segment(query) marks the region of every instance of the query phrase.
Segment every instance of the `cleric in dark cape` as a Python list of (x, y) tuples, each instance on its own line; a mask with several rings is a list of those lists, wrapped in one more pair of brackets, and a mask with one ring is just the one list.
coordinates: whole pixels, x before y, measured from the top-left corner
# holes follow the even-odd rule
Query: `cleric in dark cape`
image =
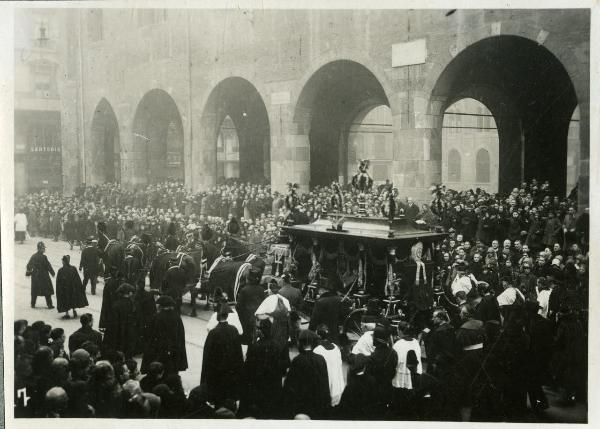
[(116, 291), (117, 298), (112, 307), (110, 322), (106, 329), (103, 346), (104, 350), (121, 351), (124, 353), (126, 358), (132, 358), (138, 338), (137, 325), (137, 317), (133, 300), (133, 295), (136, 288), (124, 282)]
[(318, 340), (317, 334), (308, 330), (304, 330), (299, 334), (298, 346), (300, 354), (293, 359), (284, 384), (284, 408), (289, 419), (298, 414), (307, 414), (312, 420), (324, 417), (330, 405), (330, 398), (328, 374), (326, 361), (323, 357), (313, 352)]
[(116, 292), (121, 280), (113, 274), (104, 278), (104, 286), (103, 293), (101, 310), (100, 314), (99, 325), (100, 330), (107, 329), (110, 324), (112, 320), (112, 307), (117, 298)]
[(242, 395), (240, 406), (240, 412), (242, 416), (250, 416), (261, 419), (281, 418), (281, 402), (283, 393), (282, 384), (282, 379), (286, 369), (286, 362), (282, 357), (280, 349), (273, 340), (271, 334), (272, 324), (268, 318), (260, 321), (259, 330), (259, 339), (254, 343), (249, 345), (244, 365)]
[(244, 331), (242, 339), (243, 344), (249, 344), (252, 342), (255, 328), (255, 312), (265, 298), (265, 292), (264, 287), (259, 284), (261, 277), (260, 272), (252, 268), (247, 279), (247, 284), (241, 288), (238, 294), (236, 308)]
[(147, 346), (144, 352), (141, 369), (141, 373), (146, 373), (150, 364), (155, 361), (163, 363), (165, 373), (176, 373), (180, 371), (185, 371), (188, 367), (187, 356), (185, 342), (185, 329), (179, 313), (175, 309), (176, 305), (175, 301), (169, 296), (162, 296), (157, 301), (159, 310), (154, 317), (148, 330), (149, 334)]
[(227, 399), (239, 399), (239, 393), (244, 362), (240, 335), (235, 327), (228, 324), (227, 319), (229, 309), (227, 304), (222, 304), (217, 317), (218, 325), (209, 332), (204, 346), (201, 378), (200, 383), (207, 386), (209, 398), (218, 407)]
[(70, 256), (66, 255), (62, 257), (63, 265), (57, 272), (56, 285), (57, 309), (59, 313), (65, 313), (64, 318), (70, 318), (69, 314), (69, 310), (73, 309), (73, 317), (77, 317), (76, 309), (88, 306), (88, 303), (82, 282), (76, 267), (70, 265)]

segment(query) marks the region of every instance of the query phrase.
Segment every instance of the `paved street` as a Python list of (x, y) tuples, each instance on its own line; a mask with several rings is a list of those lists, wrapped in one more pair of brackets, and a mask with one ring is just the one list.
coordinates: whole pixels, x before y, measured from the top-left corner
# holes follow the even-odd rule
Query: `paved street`
[[(44, 297), (38, 297), (35, 310), (30, 307), (30, 279), (25, 276), (25, 268), (29, 258), (36, 250), (36, 245), (39, 239), (34, 238), (21, 245), (15, 243), (15, 319), (27, 319), (30, 324), (37, 320), (42, 320), (54, 327), (60, 327), (64, 329), (67, 337), (81, 326), (78, 319), (65, 320), (61, 318), (63, 314), (59, 314), (56, 309), (50, 310), (46, 308)], [(187, 391), (198, 385), (200, 378), (203, 345), (207, 336), (206, 323), (210, 316), (211, 312), (199, 311), (199, 315), (195, 318), (184, 316), (183, 321), (185, 327), (187, 352), (189, 369), (181, 374), (184, 386)], [(80, 258), (80, 252), (78, 247), (70, 251), (67, 243), (60, 241), (44, 240), (47, 248), (46, 254), (55, 271), (61, 267), (61, 257), (68, 253), (71, 257), (71, 264), (78, 267)], [(101, 308), (103, 284), (101, 279), (97, 288), (96, 295), (91, 295), (89, 285), (86, 291), (89, 307), (80, 310), (79, 315), (88, 312), (94, 315), (94, 328), (97, 328)], [(190, 314), (189, 297), (184, 299), (183, 314)], [(57, 298), (53, 296), (54, 306)], [(203, 302), (198, 308), (203, 308)]]
[[(15, 319), (25, 319), (32, 323), (37, 320), (42, 320), (54, 327), (63, 327), (67, 336), (80, 327), (78, 319), (65, 320), (61, 319), (62, 315), (55, 310), (46, 309), (44, 297), (39, 297), (35, 309), (31, 309), (29, 304), (30, 296), (30, 280), (24, 275), (27, 262), (29, 258), (35, 251), (36, 245), (39, 239), (34, 238), (22, 245), (15, 244), (15, 271), (16, 275), (15, 294)], [(210, 311), (202, 311), (203, 303), (198, 306), (199, 314), (196, 318), (186, 316), (182, 317), (185, 328), (187, 352), (189, 369), (181, 374), (184, 387), (187, 392), (199, 384), (201, 370), (203, 345), (206, 338), (206, 323), (210, 315)], [(539, 416), (530, 415), (531, 421), (550, 422), (585, 422), (586, 411), (584, 406), (580, 404), (568, 407), (560, 406), (558, 393), (546, 390), (551, 406)], [(71, 251), (67, 243), (60, 241), (44, 240), (47, 247), (46, 253), (56, 272), (61, 265), (61, 257), (66, 254), (71, 255), (71, 264), (78, 267), (80, 254), (78, 247)], [(85, 309), (81, 309), (80, 314), (88, 312), (94, 315), (96, 329), (100, 313), (103, 284), (100, 280), (95, 297), (91, 295), (88, 286), (87, 295), (89, 306)], [(183, 314), (190, 314), (189, 299), (184, 298)], [(53, 297), (55, 306), (57, 300)], [(297, 354), (294, 349), (292, 355)]]

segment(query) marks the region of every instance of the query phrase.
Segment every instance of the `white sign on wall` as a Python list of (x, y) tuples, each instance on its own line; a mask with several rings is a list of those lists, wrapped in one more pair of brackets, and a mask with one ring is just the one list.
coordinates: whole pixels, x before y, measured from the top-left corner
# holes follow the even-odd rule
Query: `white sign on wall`
[(400, 67), (410, 65), (422, 64), (426, 62), (427, 52), (426, 39), (420, 39), (412, 41), (392, 45), (392, 67)]

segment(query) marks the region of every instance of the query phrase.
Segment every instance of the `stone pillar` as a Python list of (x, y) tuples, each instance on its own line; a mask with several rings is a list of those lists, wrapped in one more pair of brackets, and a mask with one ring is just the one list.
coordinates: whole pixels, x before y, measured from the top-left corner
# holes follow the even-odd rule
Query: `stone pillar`
[(63, 187), (63, 194), (68, 195), (73, 194), (75, 190), (81, 183), (81, 165), (79, 153), (80, 142), (79, 119), (78, 87), (76, 81), (63, 81), (60, 91), (61, 95), (61, 143), (62, 165)]
[(193, 127), (196, 133), (191, 150), (191, 161), (189, 165), (191, 181), (191, 190), (196, 191), (206, 190), (216, 185), (216, 167), (217, 160), (216, 145), (219, 128), (221, 121), (216, 113), (203, 113), (199, 127)]
[[(287, 192), (287, 182), (298, 183), (301, 192), (307, 192), (309, 188), (310, 174), (310, 156), (309, 127), (305, 126), (308, 118), (306, 114), (299, 123), (293, 120), (293, 109), (288, 103), (279, 105), (269, 106), (269, 113), (271, 128), (271, 150), (270, 154), (271, 164), (271, 186), (273, 191)], [(337, 164), (331, 167), (337, 169)]]
[[(428, 203), (432, 199), (429, 189), (432, 184), (441, 183), (442, 174), (441, 163), (442, 156), (441, 147), (441, 122), (443, 116), (432, 114), (428, 110), (428, 98), (425, 93), (414, 91), (410, 92), (406, 91), (395, 95), (401, 99), (399, 103), (400, 111), (395, 113), (393, 117), (394, 142), (393, 183), (398, 188), (401, 199), (410, 197), (419, 203)], [(439, 112), (442, 101), (435, 101), (431, 111)]]

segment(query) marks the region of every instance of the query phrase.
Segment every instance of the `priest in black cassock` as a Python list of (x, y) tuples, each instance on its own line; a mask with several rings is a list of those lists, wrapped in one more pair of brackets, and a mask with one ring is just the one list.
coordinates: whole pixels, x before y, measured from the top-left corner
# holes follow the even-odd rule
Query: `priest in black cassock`
[(103, 345), (104, 351), (122, 351), (125, 355), (126, 359), (132, 358), (138, 340), (137, 325), (137, 318), (135, 304), (133, 300), (133, 295), (136, 288), (126, 283), (124, 283), (118, 287), (116, 292), (117, 298), (112, 307), (111, 312), (110, 322), (106, 329)]
[(240, 396), (240, 388), (244, 361), (240, 334), (236, 328), (228, 324), (227, 319), (230, 310), (227, 303), (221, 305), (217, 315), (218, 325), (209, 332), (204, 346), (201, 378), (200, 383), (207, 385), (209, 400), (214, 403), (217, 408), (228, 399), (238, 400)]
[(242, 394), (238, 416), (244, 417), (249, 416), (261, 419), (272, 419), (281, 417), (282, 383), (282, 378), (285, 373), (289, 359), (282, 358), (281, 350), (271, 336), (272, 324), (268, 318), (260, 321), (258, 329), (259, 333), (257, 341), (249, 345), (244, 364), (244, 372)]
[(121, 278), (116, 275), (116, 271), (104, 277), (104, 287), (102, 297), (102, 302), (99, 321), (99, 328), (102, 332), (107, 329), (111, 322), (112, 316), (112, 307), (117, 298), (116, 291), (121, 282)]
[(185, 342), (185, 329), (180, 315), (176, 310), (176, 302), (169, 296), (163, 295), (157, 300), (158, 310), (152, 321), (148, 330), (149, 334), (148, 342), (142, 362), (141, 372), (146, 373), (150, 363), (155, 362), (160, 362), (163, 364), (165, 373), (168, 374), (186, 370), (188, 366), (187, 356)]
[(288, 418), (292, 418), (299, 414), (306, 414), (312, 419), (323, 419), (327, 414), (330, 404), (329, 383), (326, 360), (321, 356), (313, 352), (318, 342), (317, 334), (307, 329), (300, 332), (298, 343), (299, 355), (293, 359), (284, 384), (284, 408)]
[(70, 256), (65, 254), (62, 258), (63, 266), (57, 271), (56, 285), (57, 309), (59, 313), (65, 313), (63, 319), (70, 319), (69, 311), (73, 309), (73, 317), (77, 317), (76, 308), (88, 307), (88, 302), (86, 297), (84, 288), (76, 267), (70, 265)]

